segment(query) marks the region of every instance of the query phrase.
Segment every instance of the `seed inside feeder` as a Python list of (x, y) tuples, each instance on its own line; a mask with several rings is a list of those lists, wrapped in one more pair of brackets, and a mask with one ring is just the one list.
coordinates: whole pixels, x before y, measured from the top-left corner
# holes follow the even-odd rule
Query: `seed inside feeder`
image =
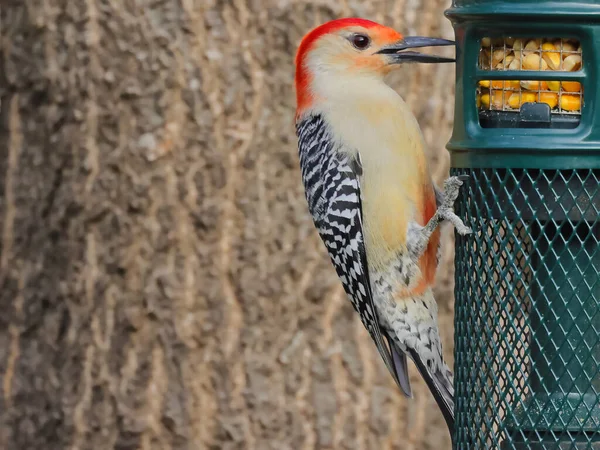
[[(582, 69), (582, 51), (578, 41), (572, 39), (508, 38), (482, 38), (479, 59), (479, 68), (488, 71), (547, 71), (574, 72)], [(497, 111), (518, 112), (525, 103), (543, 103), (549, 106), (553, 114), (561, 114), (580, 115), (583, 102), (583, 94), (580, 82), (574, 81), (546, 81), (531, 79), (529, 80), (480, 80), (477, 89), (477, 106), (480, 111), (490, 110)]]

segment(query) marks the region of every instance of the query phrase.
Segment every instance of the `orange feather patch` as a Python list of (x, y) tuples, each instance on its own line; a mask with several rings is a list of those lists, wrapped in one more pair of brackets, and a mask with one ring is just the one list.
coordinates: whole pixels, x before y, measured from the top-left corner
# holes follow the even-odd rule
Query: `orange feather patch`
[[(426, 286), (431, 286), (434, 282), (437, 266), (437, 251), (440, 240), (439, 227), (433, 234), (430, 239), (426, 250), (419, 263), (422, 275), (422, 279)], [(425, 224), (433, 217), (437, 210), (435, 194), (432, 186), (428, 186), (425, 191), (424, 200), (423, 223)]]

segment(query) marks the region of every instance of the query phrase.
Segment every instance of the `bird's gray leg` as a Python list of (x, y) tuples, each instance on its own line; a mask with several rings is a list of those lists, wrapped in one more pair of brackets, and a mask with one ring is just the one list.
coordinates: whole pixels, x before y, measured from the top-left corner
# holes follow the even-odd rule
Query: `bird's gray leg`
[(449, 221), (455, 228), (460, 235), (466, 235), (472, 233), (472, 231), (469, 227), (465, 226), (463, 222), (454, 212), (453, 206), (458, 196), (459, 190), (464, 181), (468, 179), (468, 176), (465, 175), (461, 176), (455, 176), (447, 179), (444, 184), (444, 192), (441, 204), (438, 206), (437, 214), (442, 218), (441, 219)]
[(435, 214), (424, 227), (412, 222), (409, 226), (407, 236), (407, 246), (413, 260), (418, 260), (424, 252), (431, 236), (439, 224), (443, 220), (448, 220), (456, 229), (459, 234), (464, 235), (470, 234), (472, 231), (469, 227), (465, 226), (461, 219), (454, 213), (453, 206), (458, 196), (460, 187), (467, 176), (454, 176), (447, 179), (444, 183), (444, 191), (440, 194), (436, 189), (436, 201), (438, 208)]

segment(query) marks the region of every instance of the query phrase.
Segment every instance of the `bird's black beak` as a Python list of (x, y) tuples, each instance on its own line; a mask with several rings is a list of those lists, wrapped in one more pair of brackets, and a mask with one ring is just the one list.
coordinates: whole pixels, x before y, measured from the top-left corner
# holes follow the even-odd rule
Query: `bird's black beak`
[(455, 62), (455, 58), (449, 58), (440, 56), (424, 54), (414, 51), (403, 51), (408, 49), (426, 47), (448, 46), (456, 44), (454, 41), (438, 38), (434, 38), (415, 36), (409, 36), (396, 43), (385, 47), (375, 53), (389, 55), (391, 64), (397, 64), (407, 62), (432, 63), (446, 63)]

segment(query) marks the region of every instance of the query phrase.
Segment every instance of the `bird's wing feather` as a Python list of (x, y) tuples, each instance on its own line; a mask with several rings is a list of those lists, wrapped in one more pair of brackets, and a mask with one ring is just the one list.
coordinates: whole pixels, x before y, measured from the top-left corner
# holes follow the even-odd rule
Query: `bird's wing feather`
[(339, 145), (329, 135), (327, 127), (321, 116), (311, 115), (298, 122), (297, 129), (302, 176), (310, 211), (320, 235), (329, 253), (332, 262), (347, 294), (365, 327), (368, 331), (388, 369), (399, 387), (405, 392), (391, 354), (383, 338), (374, 303), (369, 276), (363, 229), (360, 184), (361, 165), (359, 157), (353, 157), (337, 151)]

